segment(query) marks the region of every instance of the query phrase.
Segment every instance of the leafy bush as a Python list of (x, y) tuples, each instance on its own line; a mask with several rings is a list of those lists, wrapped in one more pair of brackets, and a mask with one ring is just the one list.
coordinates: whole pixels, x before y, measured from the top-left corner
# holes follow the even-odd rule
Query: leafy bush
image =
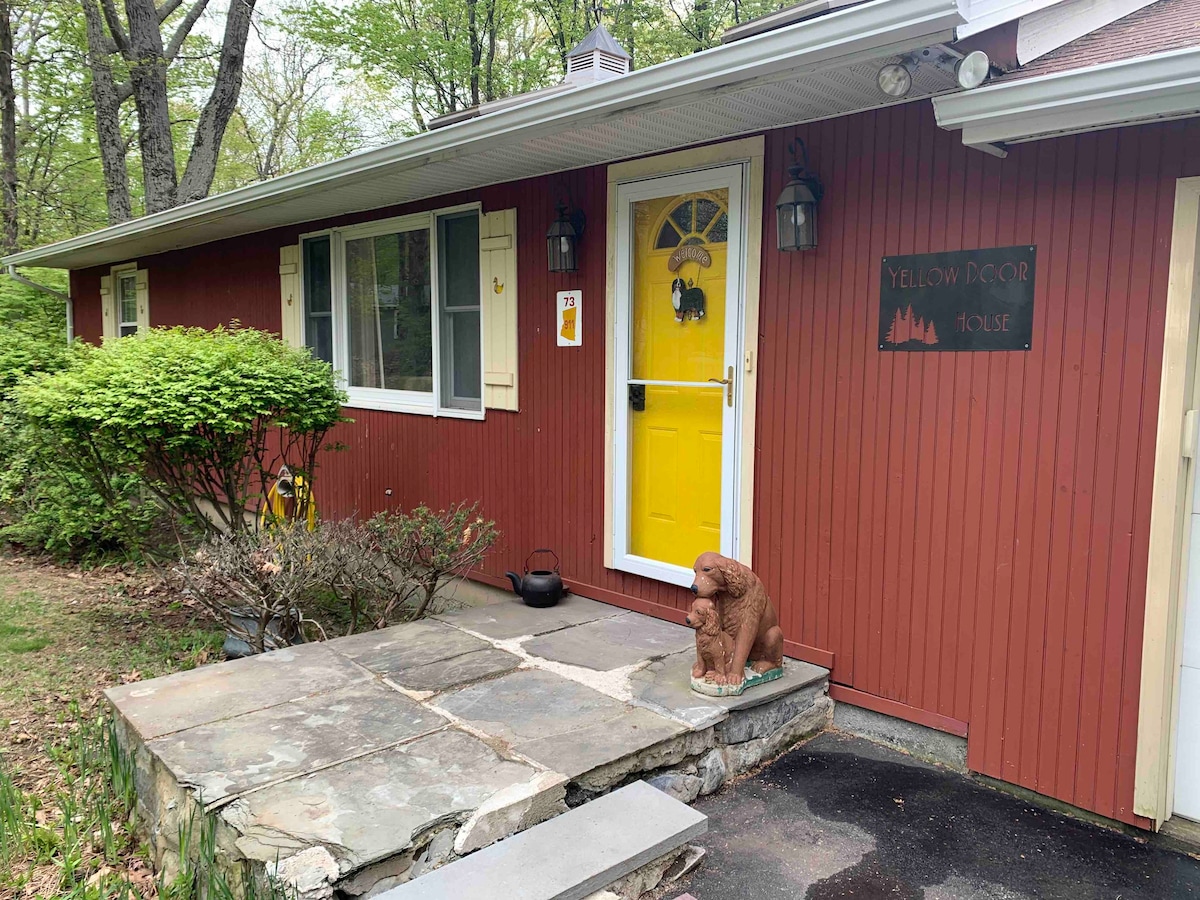
[[(255, 654), (302, 640), (307, 611), (322, 609), (331, 628), (335, 621), (346, 634), (418, 619), (433, 611), (435, 598), (448, 581), (479, 565), (498, 536), (493, 522), (484, 520), (475, 506), (465, 504), (436, 512), (422, 506), (409, 513), (381, 513), (365, 523), (352, 520), (320, 524), (312, 531), (300, 526), (276, 528), (256, 533), (238, 532), (211, 538), (194, 554), (183, 559), (175, 570), (185, 591), (224, 622), (230, 634), (247, 642)], [(312, 622), (323, 637), (326, 629)]]
[[(100, 348), (83, 345), (72, 352), (63, 370), (24, 379), (13, 391), (23, 415), (38, 429), (45, 444), (54, 445), (106, 500), (116, 496), (118, 475), (138, 475), (159, 500), (179, 518), (210, 534), (253, 530), (256, 512), (276, 471), (284, 464), (311, 482), (317, 454), (329, 429), (341, 419), (340, 410), (346, 396), (335, 384), (331, 368), (302, 349), (291, 348), (268, 333), (237, 327), (213, 330), (179, 327), (156, 329), (134, 337), (108, 341)], [(299, 507), (294, 514), (302, 519), (308, 511)]]

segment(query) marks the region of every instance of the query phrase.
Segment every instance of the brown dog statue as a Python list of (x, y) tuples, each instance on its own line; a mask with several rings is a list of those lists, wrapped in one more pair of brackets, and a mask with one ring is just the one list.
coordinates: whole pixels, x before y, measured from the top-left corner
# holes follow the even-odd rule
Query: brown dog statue
[(699, 556), (694, 565), (694, 579), (691, 589), (697, 598), (710, 599), (715, 603), (721, 619), (721, 630), (732, 636), (734, 641), (733, 655), (725, 682), (736, 690), (722, 693), (740, 693), (747, 663), (756, 676), (752, 683), (782, 676), (783, 634), (778, 622), (778, 615), (760, 579), (748, 566), (714, 552), (706, 552)]
[(717, 684), (725, 684), (732, 671), (730, 667), (732, 661), (734, 640), (721, 629), (720, 615), (712, 599), (696, 597), (684, 622), (696, 631), (696, 645), (697, 657), (692, 669), (692, 678), (705, 680)]

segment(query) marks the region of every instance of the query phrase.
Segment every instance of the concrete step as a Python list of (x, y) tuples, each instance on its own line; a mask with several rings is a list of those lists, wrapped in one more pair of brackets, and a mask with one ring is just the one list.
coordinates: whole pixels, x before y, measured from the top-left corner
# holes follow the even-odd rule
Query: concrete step
[(679, 848), (707, 830), (707, 817), (640, 780), (380, 895), (381, 900), (581, 900), (649, 862)]

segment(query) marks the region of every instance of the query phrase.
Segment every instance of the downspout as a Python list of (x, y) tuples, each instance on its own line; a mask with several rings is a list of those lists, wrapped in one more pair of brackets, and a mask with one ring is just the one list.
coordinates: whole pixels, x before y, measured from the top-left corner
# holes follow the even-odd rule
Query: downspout
[(73, 309), (73, 299), (67, 294), (57, 290), (33, 281), (19, 274), (14, 264), (9, 264), (7, 272), (8, 276), (17, 282), (26, 286), (46, 293), (61, 300), (65, 304), (67, 324), (67, 342), (72, 343), (74, 336)]

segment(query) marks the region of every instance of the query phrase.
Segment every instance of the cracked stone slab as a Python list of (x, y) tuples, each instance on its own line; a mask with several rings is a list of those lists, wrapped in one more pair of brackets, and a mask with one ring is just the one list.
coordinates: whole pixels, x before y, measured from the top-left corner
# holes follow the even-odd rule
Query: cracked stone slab
[(269, 862), (289, 854), (286, 849), (320, 845), (327, 846), (347, 871), (408, 851), (415, 839), (435, 825), (466, 817), (500, 789), (530, 780), (537, 772), (526, 764), (502, 758), (495, 750), (467, 733), (451, 728), (298, 778), (241, 796), (220, 813), (241, 834), (236, 845), (247, 857)]
[(520, 657), (499, 649), (489, 648), (468, 653), (422, 666), (394, 673), (386, 673), (390, 680), (410, 690), (438, 692), (452, 687), (487, 678), (513, 670), (522, 662)]
[(327, 645), (339, 653), (376, 673), (392, 678), (399, 673), (473, 652), (490, 648), (491, 644), (435, 620), (427, 619), (329, 641)]
[(106, 691), (107, 698), (143, 739), (150, 739), (361, 682), (371, 678), (368, 674), (331, 650), (327, 644), (314, 643), (293, 647), (112, 688)]
[(447, 720), (374, 680), (175, 733), (148, 742), (147, 747), (165, 763), (179, 782), (198, 788), (205, 804), (215, 803), (247, 789), (323, 767), (356, 755), (428, 733), (446, 725)]
[(495, 735), (510, 744), (518, 753), (571, 778), (635, 753), (686, 731), (686, 726), (644, 709), (631, 707), (586, 686), (542, 670), (520, 670), (490, 681), (468, 686), (440, 699), (438, 706), (488, 734)]
[(440, 614), (436, 618), (496, 640), (509, 639), (526, 635), (539, 635), (588, 622), (624, 614), (624, 609), (570, 594), (554, 606), (542, 609), (530, 607), (516, 597), (484, 606)]
[(579, 625), (539, 637), (524, 643), (521, 647), (533, 655), (555, 661), (602, 671), (619, 668), (650, 658), (663, 656), (694, 648), (695, 634), (691, 629), (636, 613), (627, 613)]
[(783, 677), (748, 690), (740, 696), (719, 698), (700, 695), (690, 690), (690, 673), (695, 657), (693, 651), (671, 655), (655, 661), (631, 675), (630, 682), (635, 704), (644, 704), (652, 709), (660, 709), (698, 729), (725, 721), (731, 714), (765, 704), (818, 684), (828, 678), (828, 669), (785, 657)]

